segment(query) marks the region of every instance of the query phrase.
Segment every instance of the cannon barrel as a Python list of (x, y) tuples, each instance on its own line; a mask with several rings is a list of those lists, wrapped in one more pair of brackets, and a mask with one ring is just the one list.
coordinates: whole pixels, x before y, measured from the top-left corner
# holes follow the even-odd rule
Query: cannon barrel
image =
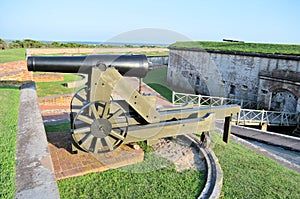
[(117, 69), (121, 75), (127, 76), (138, 77), (145, 77), (148, 71), (148, 61), (146, 55), (88, 55), (86, 56), (29, 56), (27, 60), (27, 65), (28, 71), (52, 72), (69, 73), (84, 73), (89, 74), (92, 67), (96, 66), (103, 67), (113, 67)]

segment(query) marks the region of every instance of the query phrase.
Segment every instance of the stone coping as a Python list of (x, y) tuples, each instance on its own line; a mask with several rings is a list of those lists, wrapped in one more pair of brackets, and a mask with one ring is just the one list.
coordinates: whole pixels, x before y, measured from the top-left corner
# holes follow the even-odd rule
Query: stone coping
[(217, 50), (209, 50), (198, 48), (193, 48), (175, 47), (169, 47), (170, 50), (176, 50), (189, 51), (202, 52), (213, 53), (222, 54), (237, 55), (246, 56), (257, 57), (261, 57), (277, 59), (293, 60), (298, 61), (300, 60), (300, 55), (293, 55), (275, 54), (258, 53), (250, 52), (241, 52), (235, 51)]
[(32, 198), (30, 199), (38, 198), (60, 198), (58, 189), (54, 174), (53, 166), (48, 147), (48, 144), (44, 127), (37, 100), (36, 89), (34, 81), (21, 86), (20, 100), (18, 122), (16, 158), (16, 193), (15, 198)]

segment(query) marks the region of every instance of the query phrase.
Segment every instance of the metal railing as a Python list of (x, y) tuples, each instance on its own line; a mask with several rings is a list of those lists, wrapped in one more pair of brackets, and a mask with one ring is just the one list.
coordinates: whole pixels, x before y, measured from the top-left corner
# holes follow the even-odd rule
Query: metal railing
[(172, 103), (175, 104), (180, 104), (188, 102), (192, 102), (196, 105), (201, 106), (216, 106), (234, 104), (240, 105), (243, 108), (256, 109), (257, 107), (257, 102), (248, 100), (238, 99), (220, 97), (201, 95), (190, 94), (174, 92), (173, 90), (172, 95)]
[[(252, 101), (246, 100), (242, 100), (227, 98), (210, 96), (198, 95), (182, 93), (178, 93), (173, 91), (172, 96), (172, 104), (182, 104), (188, 102), (192, 102), (196, 105), (201, 106), (218, 106), (223, 105), (236, 104), (241, 106), (241, 111), (238, 116), (233, 116), (233, 121), (240, 125), (248, 125), (255, 124), (260, 125), (264, 124), (271, 125), (283, 125), (287, 126), (299, 124), (297, 120), (299, 113), (294, 113), (274, 111), (258, 110), (252, 109), (257, 107), (257, 103)], [(249, 106), (250, 108), (245, 109)]]
[(297, 120), (298, 114), (296, 113), (283, 112), (273, 111), (259, 110), (245, 109), (241, 109), (239, 116), (233, 117), (233, 121), (240, 125), (258, 124), (260, 125), (264, 124), (271, 125), (279, 125), (284, 126), (297, 125)]

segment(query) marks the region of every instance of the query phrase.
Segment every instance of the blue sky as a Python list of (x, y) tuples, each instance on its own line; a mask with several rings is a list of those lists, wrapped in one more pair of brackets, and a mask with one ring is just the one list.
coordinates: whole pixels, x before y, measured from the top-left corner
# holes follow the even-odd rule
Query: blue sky
[[(185, 0), (111, 0), (107, 1), (95, 0), (25, 0), (2, 0), (0, 3), (1, 8), (0, 27), (0, 38), (7, 39), (21, 39), (28, 38), (38, 40), (73, 41), (107, 41), (119, 34), (134, 30), (147, 28), (168, 30), (174, 33), (178, 33), (192, 40), (205, 40), (220, 41), (224, 38), (236, 39), (251, 42), (278, 43), (291, 43), (300, 44), (300, 0), (247, 0), (195, 0), (191, 1)], [(158, 38), (151, 38), (151, 34), (147, 34), (143, 39), (147, 42), (156, 42), (165, 43), (166, 37)], [(138, 40), (141, 35), (139, 31), (136, 35)], [(173, 38), (172, 33), (168, 38)], [(146, 32), (151, 29), (145, 29)], [(179, 38), (174, 37), (175, 40)]]

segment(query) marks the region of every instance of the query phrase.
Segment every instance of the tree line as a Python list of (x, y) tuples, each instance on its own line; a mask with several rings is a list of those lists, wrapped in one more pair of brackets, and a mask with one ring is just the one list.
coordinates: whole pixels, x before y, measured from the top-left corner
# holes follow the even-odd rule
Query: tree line
[(85, 44), (78, 43), (72, 42), (65, 43), (57, 42), (43, 42), (35, 40), (29, 39), (20, 40), (16, 40), (9, 42), (6, 41), (0, 38), (0, 47), (1, 49), (16, 48), (79, 48), (84, 47), (86, 48), (98, 46), (99, 45)]
[[(16, 40), (9, 42), (6, 41), (0, 38), (0, 49), (5, 50), (3, 49), (16, 48), (83, 48), (108, 47), (116, 47), (115, 45), (101, 44), (85, 44), (73, 42), (66, 42), (68, 43), (62, 42), (55, 42), (57, 41), (51, 42), (43, 42), (35, 40), (29, 39), (20, 40)], [(122, 47), (137, 47), (135, 46), (130, 44), (126, 44)], [(139, 47), (156, 47), (154, 46), (146, 46), (143, 45)], [(121, 47), (123, 46), (119, 46), (117, 47)]]

